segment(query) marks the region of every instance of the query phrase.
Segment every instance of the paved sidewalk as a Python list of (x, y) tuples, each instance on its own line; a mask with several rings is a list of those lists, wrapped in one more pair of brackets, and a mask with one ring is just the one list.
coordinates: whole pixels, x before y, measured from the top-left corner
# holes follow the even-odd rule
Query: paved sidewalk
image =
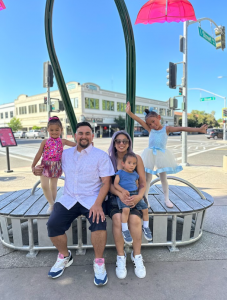
[[(214, 197), (214, 205), (207, 210), (204, 226), (204, 232), (202, 238), (196, 243), (181, 247), (179, 252), (170, 253), (166, 247), (143, 248), (142, 252), (147, 270), (147, 275), (145, 279), (139, 279), (135, 276), (129, 253), (127, 259), (128, 276), (123, 280), (117, 279), (115, 275), (115, 263), (116, 253), (115, 249), (106, 249), (105, 256), (109, 280), (106, 286), (102, 288), (95, 287), (93, 283), (93, 250), (87, 250), (86, 256), (76, 256), (73, 250), (74, 262), (72, 266), (66, 270), (62, 277), (52, 280), (47, 278), (48, 269), (55, 263), (57, 251), (41, 251), (35, 259), (27, 259), (24, 252), (14, 251), (5, 247), (0, 242), (0, 299), (20, 300), (32, 299), (37, 300), (50, 299), (106, 299), (110, 300), (119, 298), (124, 299), (142, 299), (165, 300), (169, 299), (182, 300), (227, 300), (227, 295), (227, 216), (227, 174), (220, 167), (201, 167), (189, 166), (177, 175), (189, 181), (196, 186)], [(10, 173), (0, 172), (0, 193), (32, 187), (39, 178), (32, 175), (30, 168), (19, 168)], [(64, 185), (63, 181), (59, 180), (59, 186)], [(176, 184), (176, 181), (170, 182), (170, 184)]]

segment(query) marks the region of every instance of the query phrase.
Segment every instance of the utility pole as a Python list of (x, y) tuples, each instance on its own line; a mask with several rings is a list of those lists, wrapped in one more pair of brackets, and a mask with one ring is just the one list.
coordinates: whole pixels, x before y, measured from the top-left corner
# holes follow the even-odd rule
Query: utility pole
[[(183, 26), (184, 32), (183, 31), (184, 38), (183, 57), (183, 104), (182, 121), (182, 125), (183, 127), (187, 127), (187, 81), (187, 46), (188, 36), (187, 38), (188, 32), (188, 21), (187, 21), (185, 22), (184, 23), (184, 28)], [(188, 165), (187, 160), (187, 132), (182, 131), (182, 165), (184, 166)]]

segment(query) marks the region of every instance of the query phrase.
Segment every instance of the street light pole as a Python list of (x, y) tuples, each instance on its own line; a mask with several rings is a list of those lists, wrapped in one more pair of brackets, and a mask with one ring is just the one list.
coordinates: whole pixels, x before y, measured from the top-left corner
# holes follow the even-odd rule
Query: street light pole
[[(184, 22), (184, 28), (183, 26), (184, 32), (183, 31), (184, 36), (184, 40), (183, 57), (183, 76), (184, 80), (183, 89), (183, 104), (182, 121), (182, 125), (183, 127), (187, 127), (187, 54), (188, 28), (188, 21)], [(187, 132), (182, 131), (182, 165), (184, 166), (188, 165), (187, 160)]]

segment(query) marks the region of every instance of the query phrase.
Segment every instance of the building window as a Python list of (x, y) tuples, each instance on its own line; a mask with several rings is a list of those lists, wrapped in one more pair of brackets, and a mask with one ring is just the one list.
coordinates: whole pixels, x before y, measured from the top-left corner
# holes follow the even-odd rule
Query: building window
[(37, 113), (37, 105), (29, 105), (28, 108), (29, 110), (29, 114), (36, 113)]
[(171, 109), (167, 109), (167, 116), (172, 116), (172, 110)]
[(85, 108), (90, 109), (99, 109), (99, 99), (89, 98), (85, 98)]
[(22, 114), (27, 114), (27, 110), (25, 105), (24, 107), (19, 107), (19, 112), (20, 116)]
[(10, 111), (10, 118), (13, 118), (13, 111)]
[(3, 113), (1, 113), (1, 119), (3, 119)]
[(162, 116), (165, 116), (166, 114), (166, 110), (164, 108), (160, 108), (159, 110), (159, 114)]
[(125, 112), (126, 106), (126, 104), (125, 103), (117, 102), (117, 111), (120, 112)]
[(18, 108), (16, 108), (16, 115), (18, 115)]
[(8, 112), (5, 112), (5, 118), (8, 118)]
[(39, 112), (46, 112), (47, 110), (47, 105), (43, 103), (41, 104), (39, 104)]
[(114, 111), (114, 101), (112, 101), (102, 100), (102, 108), (103, 110), (107, 110)]
[(71, 101), (73, 108), (79, 108), (78, 101), (79, 103), (78, 98), (71, 98)]
[(145, 109), (149, 109), (149, 107), (148, 106), (136, 105), (136, 113), (139, 114), (143, 114), (143, 113)]

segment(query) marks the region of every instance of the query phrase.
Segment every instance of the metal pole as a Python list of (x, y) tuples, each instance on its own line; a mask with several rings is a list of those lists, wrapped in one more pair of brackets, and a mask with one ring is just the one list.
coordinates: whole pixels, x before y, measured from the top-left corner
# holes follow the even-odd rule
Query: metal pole
[(7, 170), (4, 172), (9, 173), (14, 171), (12, 170), (10, 170), (10, 166), (9, 151), (9, 147), (6, 147), (6, 151), (7, 165)]
[[(47, 118), (48, 116), (47, 122), (49, 121), (50, 115), (50, 111), (51, 113), (50, 108), (51, 103), (50, 98), (50, 87), (48, 87), (47, 90)], [(49, 138), (49, 132), (47, 132), (48, 136)], [(49, 83), (49, 80), (48, 81)]]
[[(185, 82), (183, 89), (183, 102), (184, 108), (183, 106), (182, 121), (182, 127), (187, 127), (187, 37), (188, 25), (188, 21), (187, 21), (185, 22), (184, 23), (183, 31), (184, 37), (184, 43), (183, 62), (184, 62), (183, 66), (183, 70), (184, 84)], [(182, 134), (182, 165), (184, 166), (188, 165), (187, 160), (187, 133), (183, 131)]]
[[(226, 138), (226, 124), (224, 121), (223, 126), (223, 139), (225, 142)], [(226, 96), (224, 99), (224, 108), (226, 108)], [(226, 118), (223, 120), (226, 121)]]

